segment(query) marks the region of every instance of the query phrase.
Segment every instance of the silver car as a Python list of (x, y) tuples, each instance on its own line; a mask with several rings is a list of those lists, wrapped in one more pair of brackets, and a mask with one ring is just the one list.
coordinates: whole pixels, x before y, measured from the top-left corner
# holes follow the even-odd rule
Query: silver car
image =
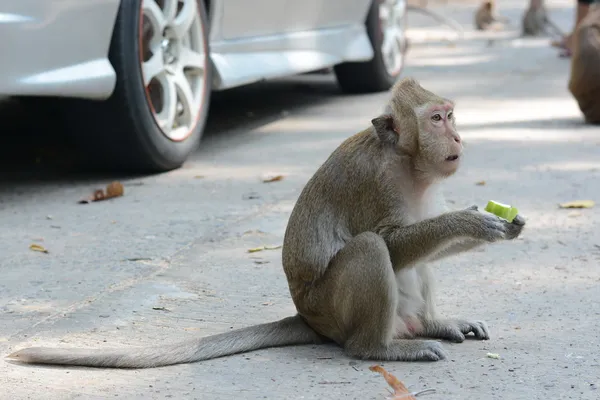
[(18, 0), (0, 3), (0, 51), (1, 57), (0, 96), (15, 96), (38, 99), (61, 107), (77, 127), (77, 139), (103, 164), (136, 171), (164, 171), (180, 167), (200, 141), (207, 116), (211, 92), (268, 79), (333, 67), (341, 90), (351, 93), (385, 91), (396, 81), (403, 67), (405, 47), (406, 0)]

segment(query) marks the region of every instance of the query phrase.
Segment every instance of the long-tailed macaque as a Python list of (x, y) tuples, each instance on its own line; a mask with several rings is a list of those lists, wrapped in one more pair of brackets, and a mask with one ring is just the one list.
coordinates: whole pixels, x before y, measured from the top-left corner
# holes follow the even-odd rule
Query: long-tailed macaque
[(573, 37), (573, 51), (569, 81), (568, 86), (569, 90), (577, 102), (586, 122), (590, 124), (600, 124), (600, 3), (591, 8), (585, 18), (580, 22), (575, 31)]
[(530, 3), (528, 7), (525, 11), (522, 18), (522, 36), (538, 36), (542, 34), (549, 34), (549, 27), (553, 32), (553, 33), (561, 37), (565, 36), (564, 32), (549, 18), (547, 10), (545, 6), (545, 0), (530, 0)]
[(496, 23), (507, 23), (508, 19), (504, 17), (496, 15), (496, 5), (494, 1), (490, 0), (487, 0), (482, 2), (476, 11), (474, 18), (474, 25), (477, 30), (486, 30), (492, 27)]
[(385, 113), (373, 119), (370, 127), (344, 141), (323, 164), (305, 186), (291, 214), (285, 235), (282, 253), (283, 266), (297, 314), (281, 320), (175, 344), (144, 348), (110, 349), (24, 348), (7, 357), (21, 362), (102, 367), (144, 368), (199, 361), (268, 347), (333, 342), (344, 348), (347, 355), (362, 359), (386, 361), (438, 361), (447, 356), (439, 338), (461, 343), (470, 332), (479, 340), (490, 339), (485, 321), (458, 319), (439, 319), (435, 312), (432, 291), (433, 279), (427, 263), (483, 244), (517, 238), (526, 223), (520, 215), (511, 223), (473, 207), (437, 214), (429, 206), (435, 202), (434, 189), (439, 181), (454, 174), (460, 163), (463, 153), (461, 138), (456, 129), (453, 102), (424, 89), (416, 80), (407, 77), (394, 86)]

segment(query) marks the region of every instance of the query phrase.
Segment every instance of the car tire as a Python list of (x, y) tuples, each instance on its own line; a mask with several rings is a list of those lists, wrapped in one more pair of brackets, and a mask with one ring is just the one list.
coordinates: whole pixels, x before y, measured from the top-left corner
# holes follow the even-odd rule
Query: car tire
[[(76, 101), (79, 131), (75, 136), (90, 155), (90, 165), (105, 169), (133, 172), (162, 172), (179, 168), (198, 146), (205, 126), (209, 106), (211, 87), (211, 68), (208, 35), (208, 20), (204, 2), (200, 0), (186, 0), (177, 3), (179, 10), (169, 14), (153, 0), (132, 0), (121, 2), (114, 28), (109, 51), (109, 59), (117, 75), (116, 87), (107, 101)], [(170, 21), (161, 32), (156, 32), (162, 25), (160, 18)], [(165, 13), (176, 16), (170, 19), (165, 17)], [(184, 29), (186, 20), (189, 24), (189, 30)]]
[[(339, 85), (344, 92), (351, 93), (365, 93), (386, 91), (397, 81), (403, 69), (407, 44), (405, 32), (406, 22), (406, 0), (373, 0), (366, 19), (366, 30), (374, 51), (374, 57), (368, 62), (348, 62), (334, 66), (334, 71)], [(383, 51), (384, 44), (392, 47), (386, 47), (396, 52), (392, 63), (392, 53)], [(385, 14), (387, 10), (387, 21)], [(387, 38), (389, 45), (385, 42)]]

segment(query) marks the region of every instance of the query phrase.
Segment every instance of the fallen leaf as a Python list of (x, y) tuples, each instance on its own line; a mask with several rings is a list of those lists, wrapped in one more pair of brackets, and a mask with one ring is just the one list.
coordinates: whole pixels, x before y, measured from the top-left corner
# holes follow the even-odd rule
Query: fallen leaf
[(575, 201), (560, 203), (559, 206), (561, 208), (590, 208), (594, 207), (595, 203), (594, 201), (590, 200), (577, 200)]
[(119, 182), (115, 181), (107, 185), (106, 190), (106, 198), (118, 197), (123, 195), (124, 193), (124, 189), (123, 185)]
[(202, 175), (201, 175), (196, 175), (195, 174), (194, 179), (202, 179), (206, 177)]
[(50, 252), (42, 246), (37, 244), (31, 244), (29, 247), (30, 250), (44, 253), (48, 254)]
[(270, 246), (264, 245), (262, 246), (253, 248), (246, 250), (250, 253), (259, 252), (259, 251), (268, 250), (275, 250), (283, 247), (281, 246), (283, 245), (274, 246)]
[(489, 358), (496, 359), (500, 359), (500, 355), (496, 353), (488, 353), (485, 355)]
[(163, 311), (170, 312), (170, 310), (164, 307), (152, 307), (153, 310), (158, 310)]
[(260, 247), (259, 247), (248, 249), (248, 252), (251, 253), (262, 251), (264, 250), (264, 246)]
[(269, 261), (257, 261), (259, 260), (253, 262), (256, 264), (267, 264), (271, 262)]
[(266, 233), (260, 230), (250, 230), (243, 232), (242, 236), (243, 235), (257, 235), (264, 236), (265, 234)]
[(262, 181), (266, 183), (280, 181), (283, 179), (284, 179), (284, 175), (280, 174), (267, 173), (262, 176)]
[(79, 201), (78, 203), (83, 204), (105, 200), (112, 198), (117, 197), (123, 196), (124, 192), (124, 188), (122, 184), (118, 181), (114, 181), (106, 186), (106, 192), (100, 189), (95, 190), (92, 195)]
[(370, 371), (381, 373), (388, 384), (394, 391), (394, 397), (398, 397), (405, 394), (402, 398), (408, 400), (416, 400), (416, 398), (410, 393), (405, 385), (393, 375), (388, 372), (382, 367), (378, 365), (373, 366), (369, 367)]
[(486, 181), (483, 180), (481, 181), (476, 182), (477, 187), (478, 186), (482, 186), (486, 185)]
[(270, 302), (263, 302), (262, 305), (267, 306), (273, 305), (275, 303), (268, 301)]
[(566, 215), (570, 218), (573, 218), (578, 217), (582, 215), (582, 213), (578, 211), (572, 211), (568, 214)]

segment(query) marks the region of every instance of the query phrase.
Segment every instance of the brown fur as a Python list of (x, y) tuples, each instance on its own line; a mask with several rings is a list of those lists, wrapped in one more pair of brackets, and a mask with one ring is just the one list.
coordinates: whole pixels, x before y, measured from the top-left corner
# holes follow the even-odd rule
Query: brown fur
[(496, 15), (496, 6), (495, 2), (491, 1), (483, 1), (480, 5), (476, 11), (474, 18), (474, 24), (477, 30), (486, 30), (490, 28), (494, 23), (501, 22), (506, 22), (508, 21), (504, 18)]
[(587, 15), (581, 22), (574, 33), (573, 39), (573, 52), (572, 56), (570, 78), (568, 86), (570, 91), (576, 100), (582, 113), (587, 123), (596, 124), (600, 124), (600, 7), (596, 6), (589, 11)]

